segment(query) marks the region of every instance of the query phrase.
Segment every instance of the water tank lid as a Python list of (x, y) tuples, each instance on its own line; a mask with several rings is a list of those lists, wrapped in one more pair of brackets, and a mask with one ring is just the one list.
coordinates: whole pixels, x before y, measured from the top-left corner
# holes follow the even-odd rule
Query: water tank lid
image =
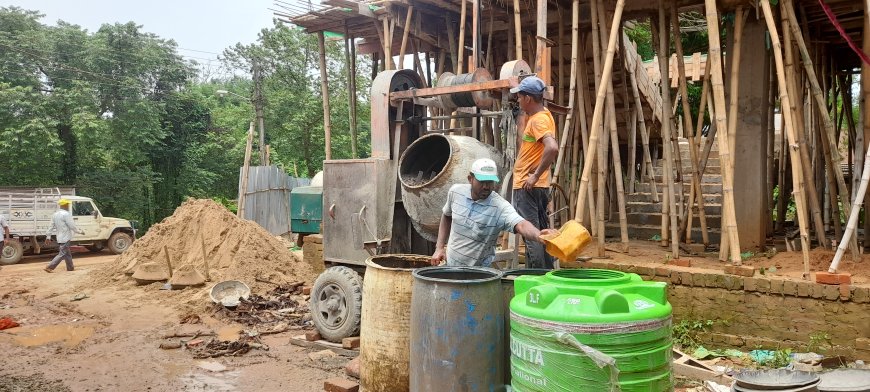
[(627, 274), (616, 271), (586, 269), (588, 270), (561, 270), (552, 272), (542, 276), (518, 276), (514, 282), (516, 295), (510, 303), (511, 314), (534, 320), (544, 320), (567, 325), (579, 326), (594, 324), (630, 323), (669, 319), (672, 313), (672, 307), (667, 301), (667, 284), (663, 282), (647, 282), (635, 274)]

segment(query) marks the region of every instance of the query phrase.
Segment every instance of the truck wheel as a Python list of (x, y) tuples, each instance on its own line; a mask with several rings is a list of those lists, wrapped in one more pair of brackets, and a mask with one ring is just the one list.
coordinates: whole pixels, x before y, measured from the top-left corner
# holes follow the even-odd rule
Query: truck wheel
[(326, 269), (316, 280), (311, 292), (310, 308), (314, 325), (324, 339), (333, 342), (340, 342), (344, 337), (358, 336), (360, 329), (362, 297), (362, 278), (353, 270), (347, 267), (338, 266)]
[(86, 246), (86, 247), (89, 251), (94, 253), (101, 252), (105, 247), (105, 243), (103, 242), (98, 242), (91, 245)]
[(116, 254), (120, 254), (127, 250), (131, 245), (133, 241), (131, 236), (125, 233), (121, 232), (116, 232), (110, 236), (107, 243), (109, 250)]
[(5, 241), (2, 251), (2, 256), (0, 256), (0, 264), (5, 265), (9, 265), (18, 263), (22, 259), (24, 251), (23, 246), (19, 241), (15, 240)]

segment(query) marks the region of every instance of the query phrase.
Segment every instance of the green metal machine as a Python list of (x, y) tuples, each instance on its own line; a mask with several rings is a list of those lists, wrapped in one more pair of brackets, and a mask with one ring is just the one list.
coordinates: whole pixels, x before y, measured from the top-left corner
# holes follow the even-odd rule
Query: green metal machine
[(584, 269), (580, 270), (557, 270), (542, 276), (518, 276), (514, 282), (516, 294), (510, 305), (510, 338), (512, 387), (515, 392), (541, 391), (590, 392), (613, 391), (662, 392), (672, 390), (671, 362), (672, 358), (671, 318), (672, 308), (667, 301), (666, 282), (644, 282), (639, 275), (607, 270)]
[(323, 207), (323, 192), (322, 187), (318, 186), (295, 187), (291, 192), (290, 198), (291, 214), (291, 232), (301, 234), (313, 234), (321, 232), (321, 227)]

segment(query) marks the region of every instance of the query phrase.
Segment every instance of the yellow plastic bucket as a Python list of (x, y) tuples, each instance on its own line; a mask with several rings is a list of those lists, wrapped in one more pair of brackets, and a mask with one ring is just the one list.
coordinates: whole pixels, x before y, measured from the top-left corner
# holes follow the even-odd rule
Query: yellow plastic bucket
[(574, 261), (582, 251), (591, 241), (591, 237), (587, 229), (581, 224), (575, 220), (570, 220), (559, 229), (559, 233), (555, 235), (543, 236), (546, 251), (553, 256), (564, 262)]

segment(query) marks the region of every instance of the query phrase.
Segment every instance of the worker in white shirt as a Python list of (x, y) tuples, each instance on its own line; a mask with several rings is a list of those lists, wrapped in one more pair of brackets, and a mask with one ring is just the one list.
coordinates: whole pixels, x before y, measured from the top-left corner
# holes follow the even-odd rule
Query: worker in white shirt
[(74, 271), (72, 255), (70, 249), (70, 243), (73, 237), (73, 232), (80, 234), (85, 234), (83, 230), (77, 228), (69, 211), (70, 205), (70, 201), (66, 199), (58, 200), (59, 208), (53, 215), (51, 219), (51, 224), (46, 234), (46, 245), (50, 244), (50, 236), (52, 232), (56, 232), (56, 237), (59, 247), (59, 252), (44, 270), (50, 274), (58, 266), (61, 260), (65, 261), (67, 271)]

